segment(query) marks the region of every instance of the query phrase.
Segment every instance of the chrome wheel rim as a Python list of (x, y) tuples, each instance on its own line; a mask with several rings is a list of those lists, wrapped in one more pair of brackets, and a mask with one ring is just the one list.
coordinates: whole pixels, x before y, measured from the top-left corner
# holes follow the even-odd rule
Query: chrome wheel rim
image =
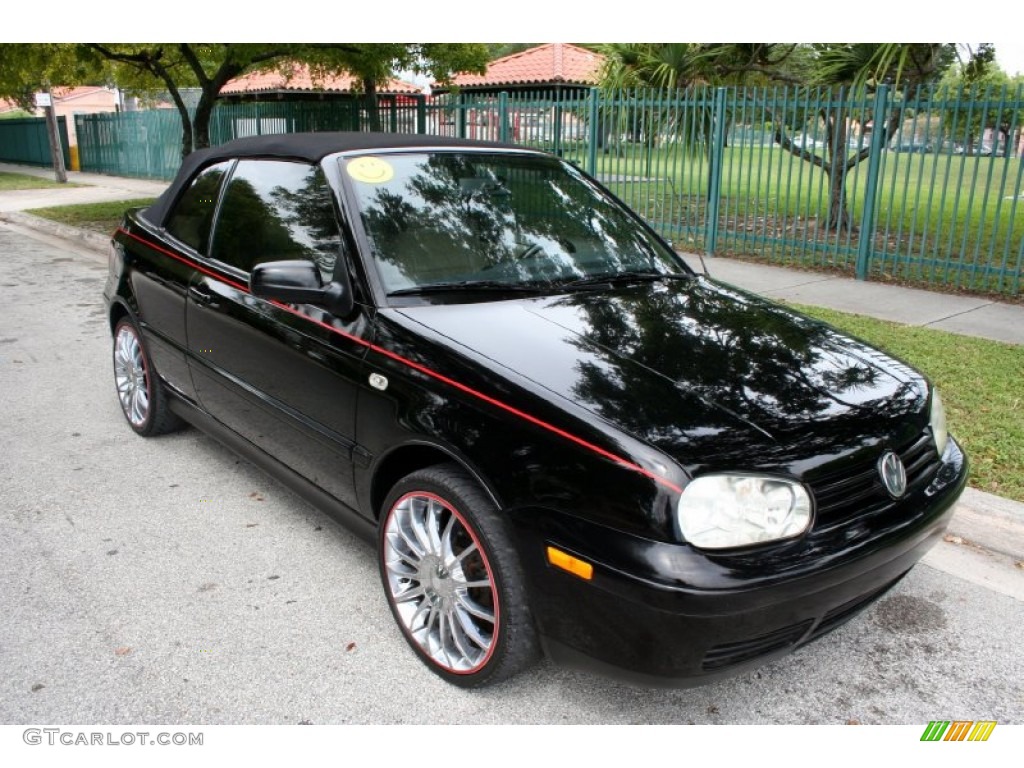
[(448, 503), (433, 494), (418, 492), (405, 495), (391, 509), (385, 524), (383, 557), (387, 586), (394, 609), (408, 635), (424, 654), (447, 671), (459, 674), (473, 673), (485, 665), (493, 652), (499, 624), (499, 602), (490, 565), (475, 535), (462, 516)]
[(140, 426), (145, 422), (149, 412), (150, 399), (147, 372), (140, 342), (134, 330), (127, 326), (121, 326), (115, 339), (114, 352), (114, 365), (115, 381), (119, 398), (124, 414), (133, 425)]

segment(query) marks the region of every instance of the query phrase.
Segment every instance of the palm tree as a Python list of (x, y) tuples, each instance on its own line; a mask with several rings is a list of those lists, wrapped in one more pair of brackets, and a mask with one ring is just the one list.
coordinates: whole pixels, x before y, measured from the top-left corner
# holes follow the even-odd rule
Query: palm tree
[[(948, 66), (955, 54), (954, 45), (938, 43), (793, 44), (769, 43), (719, 44), (672, 43), (665, 44), (633, 43), (600, 46), (607, 60), (600, 83), (606, 91), (635, 88), (654, 88), (682, 98), (683, 107), (647, 109), (642, 121), (649, 139), (654, 134), (671, 135), (690, 151), (710, 151), (713, 114), (707, 100), (694, 98), (704, 86), (780, 83), (805, 87), (816, 86), (823, 99), (817, 114), (825, 130), (824, 150), (819, 153), (793, 141), (787, 132), (788, 117), (762, 104), (776, 143), (786, 151), (820, 168), (828, 179), (830, 192), (827, 227), (835, 233), (854, 229), (846, 203), (846, 179), (850, 170), (870, 155), (870, 146), (851, 151), (848, 143), (849, 108), (840, 96), (854, 94), (864, 96), (882, 83), (912, 88), (930, 80)], [(875, 128), (880, 141), (886, 142), (899, 125), (903, 113), (898, 107), (891, 109), (884, 124)], [(620, 122), (633, 116), (620, 110), (616, 113)]]
[[(686, 104), (693, 101), (699, 90), (708, 83), (707, 73), (701, 70), (700, 44), (680, 43), (657, 44), (645, 43), (614, 43), (599, 46), (598, 50), (606, 57), (600, 78), (601, 89), (625, 102), (626, 110), (610, 104), (602, 116), (601, 138), (611, 129), (617, 135), (639, 133), (644, 135), (649, 146), (653, 146), (654, 137), (660, 135), (670, 136), (691, 152), (709, 148), (712, 127), (711, 110)], [(654, 99), (655, 107), (641, 109), (635, 96), (638, 90), (655, 90), (657, 94)], [(664, 103), (668, 98), (674, 101), (671, 107), (666, 107)], [(685, 108), (679, 110), (680, 99)]]
[[(828, 230), (838, 233), (854, 231), (846, 199), (846, 179), (851, 170), (870, 156), (871, 145), (851, 149), (848, 137), (851, 104), (873, 92), (881, 84), (902, 86), (908, 91), (919, 86), (939, 74), (951, 62), (952, 46), (938, 43), (907, 44), (899, 43), (859, 43), (855, 44), (815, 44), (810, 47), (816, 53), (810, 83), (825, 87), (825, 98), (817, 112), (825, 135), (824, 151), (819, 153), (795, 144), (785, 133), (784, 122), (770, 114), (775, 140), (783, 149), (820, 168), (828, 180), (829, 206), (826, 225)], [(893, 104), (884, 123), (873, 126), (873, 141), (885, 146), (902, 121), (903, 109)], [(859, 115), (862, 125), (869, 115)]]

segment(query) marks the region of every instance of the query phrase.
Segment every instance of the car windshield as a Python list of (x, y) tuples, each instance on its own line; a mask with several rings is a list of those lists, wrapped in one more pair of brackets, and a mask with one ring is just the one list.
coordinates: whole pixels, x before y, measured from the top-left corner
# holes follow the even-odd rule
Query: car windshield
[(551, 157), (516, 153), (437, 152), (364, 156), (341, 159), (358, 201), (360, 215), (386, 292), (393, 295), (444, 290), (512, 290), (580, 287), (608, 280), (691, 274), (673, 252), (651, 235), (630, 214), (572, 166)]

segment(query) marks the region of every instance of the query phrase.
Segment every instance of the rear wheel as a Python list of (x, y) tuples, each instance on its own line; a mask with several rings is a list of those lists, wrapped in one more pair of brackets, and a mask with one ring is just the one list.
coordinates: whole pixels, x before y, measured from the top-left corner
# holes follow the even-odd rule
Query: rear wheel
[(461, 687), (477, 687), (498, 682), (528, 667), (537, 657), (537, 642), (527, 606), (520, 565), (497, 509), (466, 471), (455, 465), (444, 465), (414, 472), (398, 483), (386, 499), (380, 527), (379, 555), (381, 576), (392, 612), (410, 646), (435, 673)]
[(169, 408), (163, 386), (152, 365), (143, 343), (141, 334), (137, 327), (129, 318), (125, 317), (118, 322), (114, 329), (113, 362), (115, 383), (123, 414), (134, 431), (143, 436), (152, 436), (172, 431), (181, 427), (183, 423)]

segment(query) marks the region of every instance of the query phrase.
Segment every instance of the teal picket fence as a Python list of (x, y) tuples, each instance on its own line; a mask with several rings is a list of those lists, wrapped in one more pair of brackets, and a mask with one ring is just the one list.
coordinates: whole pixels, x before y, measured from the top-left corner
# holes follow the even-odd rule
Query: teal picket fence
[[(566, 91), (553, 98), (549, 92), (517, 91), (483, 96), (461, 93), (424, 98), (402, 97), (382, 100), (376, 117), (380, 130), (509, 142), (552, 152), (582, 167), (632, 207), (681, 250), (840, 271), (861, 277), (1019, 297), (1024, 266), (1024, 197), (1021, 150), (1024, 97), (1019, 86), (976, 90), (925, 88), (907, 93), (883, 87), (869, 94), (822, 88), (698, 88), (685, 91)], [(180, 163), (181, 124), (175, 110), (76, 116), (82, 170), (170, 179)], [(372, 114), (360, 100), (226, 104), (216, 107), (211, 125), (211, 143), (257, 134), (333, 130), (370, 130)]]
[[(16, 118), (0, 120), (0, 161), (38, 166), (51, 166), (52, 162), (45, 118)], [(58, 117), (58, 129), (60, 134), (65, 168), (70, 168), (69, 146), (66, 119)]]

